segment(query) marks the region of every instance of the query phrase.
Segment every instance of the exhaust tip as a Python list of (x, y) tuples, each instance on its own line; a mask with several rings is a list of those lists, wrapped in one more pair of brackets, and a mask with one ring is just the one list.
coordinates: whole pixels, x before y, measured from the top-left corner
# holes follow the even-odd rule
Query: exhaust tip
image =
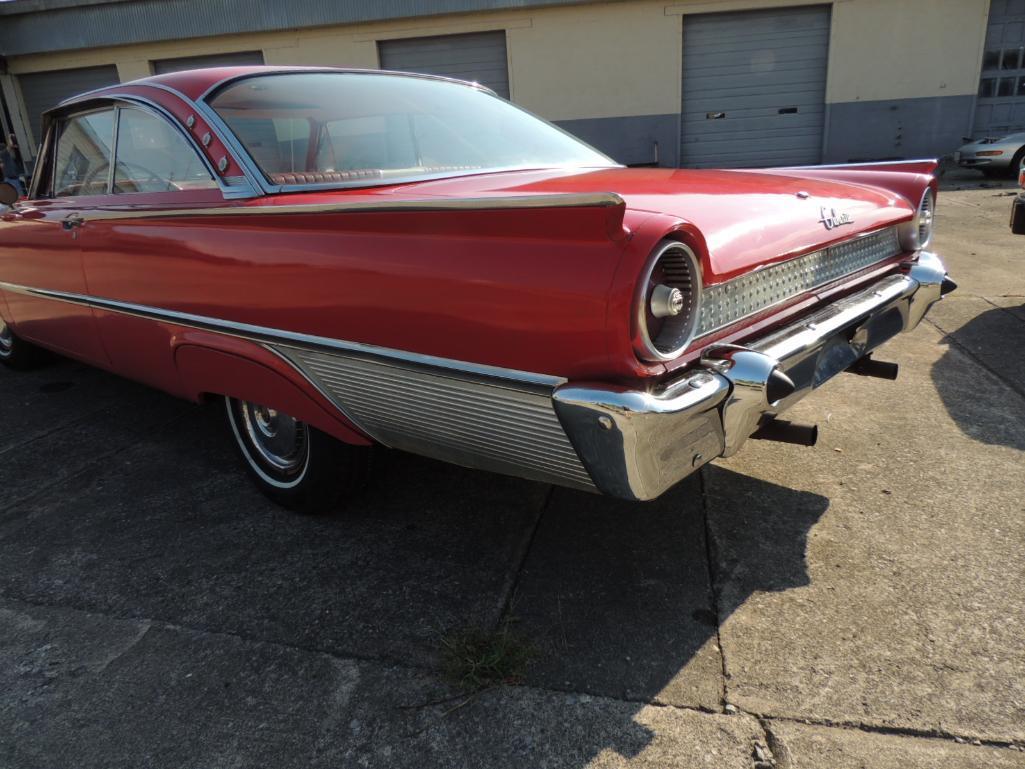
[(946, 276), (945, 276), (941, 284), (941, 296), (944, 296), (952, 292), (958, 288), (958, 286), (955, 281)]
[(818, 425), (794, 422), (774, 418), (762, 424), (757, 431), (752, 434), (751, 438), (762, 440), (768, 440), (810, 447), (816, 446), (818, 438)]
[(862, 376), (878, 378), (893, 381), (898, 378), (899, 370), (899, 365), (895, 363), (880, 361), (873, 359), (870, 353), (857, 361), (847, 369), (848, 372)]

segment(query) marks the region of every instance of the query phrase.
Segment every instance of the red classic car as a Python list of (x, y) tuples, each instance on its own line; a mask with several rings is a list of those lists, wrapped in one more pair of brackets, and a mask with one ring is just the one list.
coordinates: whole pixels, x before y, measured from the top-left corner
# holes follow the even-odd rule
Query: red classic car
[(653, 499), (713, 458), (734, 454), (750, 436), (812, 443), (815, 429), (778, 419), (783, 411), (836, 374), (845, 371), (892, 378), (896, 366), (871, 359), (872, 350), (920, 321), (931, 305), (954, 286), (929, 246), (936, 191), (933, 162), (739, 171), (629, 169), (474, 84), (421, 75), (328, 69), (251, 67), (171, 73), (94, 91), (64, 102), (44, 117), (45, 137), (28, 197), (7, 210), (0, 222), (0, 359), (13, 366), (27, 364), (35, 344), (192, 400), (221, 398), (246, 469), (270, 497), (304, 511), (331, 507), (359, 484), (373, 443), (465, 465), (637, 500)]

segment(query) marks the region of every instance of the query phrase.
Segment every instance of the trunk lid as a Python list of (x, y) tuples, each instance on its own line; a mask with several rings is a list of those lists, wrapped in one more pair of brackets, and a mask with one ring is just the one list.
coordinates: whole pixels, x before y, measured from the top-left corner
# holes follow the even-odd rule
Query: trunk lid
[(673, 215), (694, 224), (705, 238), (713, 274), (705, 277), (713, 283), (759, 267), (846, 240), (861, 233), (907, 221), (914, 215), (914, 208), (899, 194), (867, 185), (797, 176), (800, 170), (766, 173), (747, 171), (611, 168), (591, 170), (550, 170), (486, 174), (405, 185), (402, 193), (429, 196), (471, 196), (600, 192), (614, 192), (623, 197), (629, 210)]

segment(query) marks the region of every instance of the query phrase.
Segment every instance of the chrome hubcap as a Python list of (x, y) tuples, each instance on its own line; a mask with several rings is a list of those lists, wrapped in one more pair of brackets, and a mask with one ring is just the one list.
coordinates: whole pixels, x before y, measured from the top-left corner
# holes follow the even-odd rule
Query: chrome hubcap
[(245, 433), (249, 443), (258, 454), (260, 459), (276, 470), (286, 474), (292, 473), (301, 469), (305, 461), (307, 453), (307, 437), (306, 426), (293, 418), (274, 409), (247, 402), (240, 402), (241, 412)]
[(11, 331), (4, 321), (0, 318), (0, 357), (5, 357), (9, 355), (13, 348), (13, 337)]

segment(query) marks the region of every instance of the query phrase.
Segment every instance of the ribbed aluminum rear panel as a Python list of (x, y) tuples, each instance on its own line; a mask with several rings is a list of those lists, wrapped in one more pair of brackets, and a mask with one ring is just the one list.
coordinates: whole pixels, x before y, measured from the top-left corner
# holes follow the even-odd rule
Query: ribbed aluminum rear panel
[(400, 362), (337, 353), (276, 346), (275, 350), (296, 365), (357, 426), (384, 445), (462, 465), (591, 490), (593, 485), (553, 410), (550, 391), (510, 382), (488, 379)]

